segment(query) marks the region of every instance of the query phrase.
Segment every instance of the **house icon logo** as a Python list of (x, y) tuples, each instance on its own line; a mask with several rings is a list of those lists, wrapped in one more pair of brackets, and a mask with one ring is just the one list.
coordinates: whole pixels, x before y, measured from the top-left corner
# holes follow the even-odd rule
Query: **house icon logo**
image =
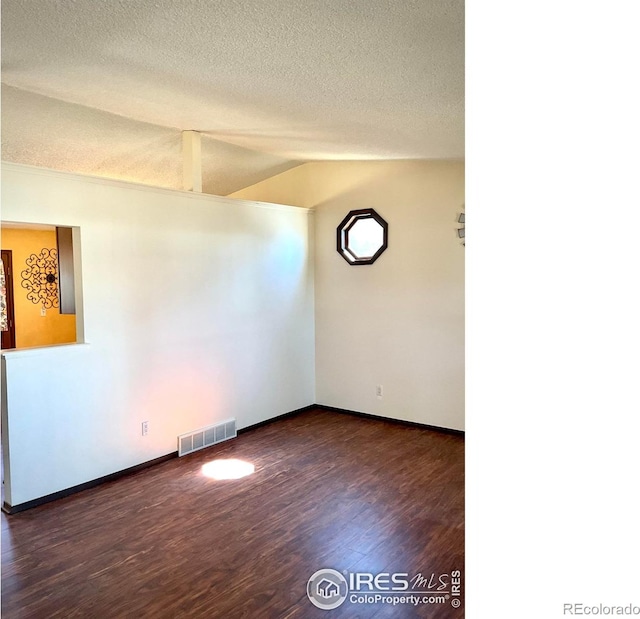
[(327, 599), (339, 594), (339, 585), (324, 578), (317, 584), (318, 594), (323, 598)]
[(344, 576), (338, 571), (331, 569), (322, 569), (315, 572), (310, 578), (307, 584), (307, 594), (310, 601), (317, 607), (324, 610), (329, 610), (334, 609), (341, 605), (346, 599), (348, 591), (348, 583)]

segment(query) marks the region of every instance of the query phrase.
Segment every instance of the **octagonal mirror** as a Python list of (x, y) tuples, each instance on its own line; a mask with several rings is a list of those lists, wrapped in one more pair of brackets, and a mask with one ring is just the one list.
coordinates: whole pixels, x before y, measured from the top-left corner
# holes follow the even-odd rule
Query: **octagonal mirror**
[(337, 228), (337, 251), (349, 264), (356, 265), (372, 264), (384, 252), (388, 245), (388, 224), (375, 210), (370, 208), (350, 211)]

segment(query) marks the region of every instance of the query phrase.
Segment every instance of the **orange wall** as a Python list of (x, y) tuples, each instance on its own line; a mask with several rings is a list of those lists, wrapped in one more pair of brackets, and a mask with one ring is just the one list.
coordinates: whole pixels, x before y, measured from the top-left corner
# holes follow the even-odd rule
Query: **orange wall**
[(46, 316), (41, 315), (41, 304), (35, 304), (27, 299), (27, 290), (21, 287), (21, 271), (26, 268), (26, 260), (32, 253), (39, 254), (43, 248), (56, 248), (56, 235), (55, 230), (41, 230), (6, 228), (2, 226), (1, 235), (1, 245), (3, 250), (12, 250), (14, 303), (15, 311), (16, 341), (16, 347), (20, 348), (74, 342), (76, 341), (76, 324), (75, 315), (61, 315), (58, 308), (51, 308), (46, 310)]

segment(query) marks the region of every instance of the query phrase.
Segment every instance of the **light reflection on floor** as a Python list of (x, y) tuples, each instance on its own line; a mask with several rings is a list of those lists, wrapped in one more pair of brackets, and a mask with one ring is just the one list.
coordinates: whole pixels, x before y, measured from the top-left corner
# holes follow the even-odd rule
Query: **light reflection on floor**
[(202, 466), (202, 473), (208, 477), (217, 480), (226, 480), (243, 478), (254, 473), (255, 469), (254, 465), (245, 461), (237, 459), (217, 459)]

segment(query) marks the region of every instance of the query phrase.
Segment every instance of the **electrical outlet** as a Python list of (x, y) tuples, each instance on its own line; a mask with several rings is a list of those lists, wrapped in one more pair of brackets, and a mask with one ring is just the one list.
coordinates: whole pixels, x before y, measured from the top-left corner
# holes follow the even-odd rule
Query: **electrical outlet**
[(148, 426), (149, 422), (147, 421), (143, 421), (142, 424), (142, 436), (146, 436), (148, 433)]
[(43, 306), (41, 306), (41, 316), (44, 317), (46, 316), (46, 308), (43, 304)]
[(378, 399), (382, 399), (383, 395), (383, 386), (381, 385), (377, 385), (376, 388), (376, 396)]

